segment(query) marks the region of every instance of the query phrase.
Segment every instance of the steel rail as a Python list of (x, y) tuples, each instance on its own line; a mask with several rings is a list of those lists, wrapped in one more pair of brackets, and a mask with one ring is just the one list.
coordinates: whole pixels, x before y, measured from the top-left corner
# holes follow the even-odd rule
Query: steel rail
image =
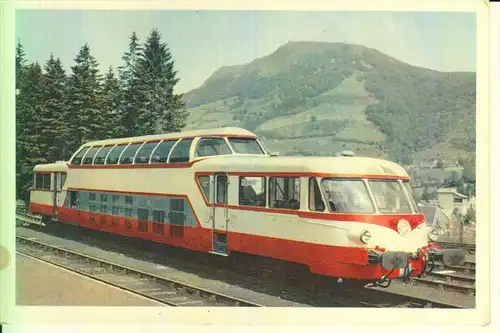
[[(169, 281), (163, 281), (165, 280), (169, 280), (152, 274), (142, 272), (137, 270), (110, 263), (100, 259), (98, 259), (75, 253), (77, 255), (90, 258), (97, 262), (102, 262), (98, 265), (108, 265), (108, 267), (114, 267), (115, 270), (121, 270), (127, 273), (127, 270), (132, 273), (135, 272), (136, 275), (148, 277), (152, 279), (158, 279), (158, 281), (162, 281), (165, 283), (169, 283)], [(409, 302), (417, 304), (419, 303), (426, 302), (425, 308), (433, 305), (440, 307), (459, 307), (459, 306), (427, 300), (423, 299), (419, 297), (405, 296)], [(416, 279), (415, 283), (419, 282), (424, 284), (437, 286), (439, 289), (445, 289), (449, 290), (453, 288), (453, 284), (450, 288), (450, 284), (445, 282), (439, 283), (434, 281), (427, 278), (423, 278), (421, 279)], [(239, 303), (243, 306), (263, 306), (254, 303), (242, 300), (237, 300), (231, 297), (224, 295), (219, 294), (221, 299), (228, 298), (230, 303)], [(217, 294), (203, 289), (186, 285), (186, 284), (175, 281), (173, 281), (174, 284), (178, 284), (181, 288), (185, 287), (190, 289), (191, 293), (196, 292), (196, 290), (200, 290), (203, 294), (203, 292), (210, 297), (210, 294)], [(473, 261), (466, 264), (466, 267), (453, 267), (452, 270), (461, 270), (467, 272), (475, 270), (467, 265), (468, 264), (474, 265)], [(475, 292), (473, 287), (471, 292), (470, 289), (471, 289), (463, 286), (460, 286), (454, 289), (454, 291), (458, 291), (465, 292), (469, 294)], [(29, 215), (31, 214), (26, 214), (25, 210), (18, 209), (17, 215), (26, 216), (30, 219), (34, 219)], [(368, 287), (365, 292), (369, 290), (375, 293), (378, 291), (387, 295), (393, 294), (384, 290), (378, 290), (376, 291)], [(44, 243), (37, 242), (18, 236), (15, 237), (21, 238), (25, 241), (29, 241), (33, 243), (38, 243), (42, 244)], [(73, 254), (75, 252), (69, 251), (71, 250), (59, 249), (64, 252)], [(369, 302), (371, 306), (381, 306), (370, 302)], [(43, 244), (48, 247), (56, 248), (56, 247), (46, 244)], [(403, 296), (401, 295), (394, 295), (395, 298)], [(153, 298), (157, 301), (163, 302), (163, 301)], [(443, 283), (447, 287), (443, 288)], [(339, 295), (338, 295), (341, 300), (343, 298)], [(344, 304), (344, 306), (349, 306), (348, 304)], [(440, 274), (438, 275), (442, 276), (445, 274)], [(122, 289), (130, 290), (126, 288), (122, 288)], [(38, 217), (35, 216), (35, 221)], [(35, 222), (35, 224), (41, 224)], [(76, 272), (81, 274), (79, 271)], [(67, 269), (67, 267), (62, 267)], [(90, 276), (88, 277), (95, 278)], [(148, 297), (143, 295), (141, 296)], [(351, 302), (354, 304), (355, 302)], [(435, 264), (439, 265), (438, 263)]]
[[(26, 245), (28, 249), (17, 248), (16, 251), (23, 254), (49, 263), (85, 276), (128, 291), (170, 306), (234, 306), (257, 307), (263, 306), (258, 304), (201, 288), (171, 279), (159, 276), (136, 269), (109, 262), (105, 260), (93, 257), (16, 235), (16, 240), (22, 244)], [(66, 263), (61, 263), (56, 260), (47, 259), (48, 255), (65, 258)], [(137, 284), (151, 285), (155, 288), (137, 289)]]

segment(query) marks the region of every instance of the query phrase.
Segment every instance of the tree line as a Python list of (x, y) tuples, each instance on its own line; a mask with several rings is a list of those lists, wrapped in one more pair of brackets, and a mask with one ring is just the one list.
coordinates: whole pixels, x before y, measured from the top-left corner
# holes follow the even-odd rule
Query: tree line
[(69, 159), (80, 145), (91, 140), (137, 136), (180, 131), (185, 126), (188, 113), (182, 100), (182, 94), (174, 94), (174, 87), (179, 81), (168, 45), (161, 40), (161, 34), (154, 28), (142, 45), (135, 32), (130, 35), (128, 48), (122, 57), (123, 64), (117, 68), (117, 75), (111, 66), (106, 73), (100, 73), (98, 61), (92, 56), (89, 44), (83, 45), (74, 59), (74, 63), (68, 74), (64, 69), (60, 59), (52, 54), (42, 66), (37, 61), (28, 64), (22, 43), (18, 41), (16, 48), (16, 164), (17, 198), (27, 200), (32, 180), (32, 168), (37, 164)]

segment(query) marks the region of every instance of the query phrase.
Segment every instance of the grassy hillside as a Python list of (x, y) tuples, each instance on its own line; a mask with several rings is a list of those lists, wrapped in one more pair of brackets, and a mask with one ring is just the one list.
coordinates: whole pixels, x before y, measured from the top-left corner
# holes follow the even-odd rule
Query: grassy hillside
[(443, 73), (411, 66), (365, 46), (334, 43), (306, 42), (290, 42), (277, 49), (274, 53), (240, 66), (224, 67), (218, 70), (200, 87), (185, 95), (185, 100), (190, 112), (187, 128), (204, 128), (226, 126), (240, 126), (256, 132), (263, 138), (268, 147), (283, 154), (330, 155), (341, 149), (355, 150), (358, 155), (389, 157), (405, 164), (413, 159), (420, 161), (432, 159), (438, 156), (451, 161), (459, 156), (471, 156), (475, 149), (475, 73)]

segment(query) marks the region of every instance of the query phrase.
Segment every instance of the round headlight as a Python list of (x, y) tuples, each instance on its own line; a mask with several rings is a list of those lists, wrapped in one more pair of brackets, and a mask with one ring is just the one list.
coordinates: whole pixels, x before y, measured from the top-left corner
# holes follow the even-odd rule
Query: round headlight
[(371, 233), (367, 230), (363, 230), (360, 234), (360, 239), (363, 243), (367, 244), (371, 238)]
[(439, 232), (435, 229), (433, 228), (429, 230), (428, 237), (431, 241), (437, 241), (437, 240), (439, 237)]
[(397, 229), (400, 235), (405, 236), (407, 236), (411, 230), (411, 227), (408, 221), (402, 219), (398, 222)]

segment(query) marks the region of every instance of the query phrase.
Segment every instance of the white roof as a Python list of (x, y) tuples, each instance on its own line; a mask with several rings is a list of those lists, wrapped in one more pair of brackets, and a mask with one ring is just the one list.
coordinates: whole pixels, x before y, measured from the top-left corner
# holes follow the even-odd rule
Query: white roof
[(262, 155), (224, 155), (205, 159), (194, 164), (196, 171), (246, 172), (296, 172), (323, 173), (345, 175), (385, 175), (403, 177), (408, 177), (406, 170), (401, 166), (393, 162), (380, 159), (363, 157), (332, 157), (310, 156), (305, 157), (301, 156), (275, 156), (277, 157)]
[(35, 166), (34, 169), (35, 172), (42, 172), (46, 171), (47, 172), (65, 172), (68, 170), (68, 166), (66, 162), (62, 161), (58, 161), (58, 162), (46, 164), (40, 164)]
[(441, 188), (436, 192), (441, 193), (447, 193), (455, 195), (463, 198), (467, 198), (467, 196), (460, 193), (458, 193), (456, 188)]
[(86, 147), (98, 145), (105, 145), (127, 143), (132, 142), (145, 141), (167, 139), (175, 139), (183, 137), (211, 136), (222, 135), (249, 136), (256, 137), (256, 134), (244, 129), (236, 127), (223, 127), (221, 128), (205, 129), (170, 133), (166, 134), (162, 134), (143, 136), (123, 138), (119, 138), (102, 140), (88, 142), (82, 145)]

